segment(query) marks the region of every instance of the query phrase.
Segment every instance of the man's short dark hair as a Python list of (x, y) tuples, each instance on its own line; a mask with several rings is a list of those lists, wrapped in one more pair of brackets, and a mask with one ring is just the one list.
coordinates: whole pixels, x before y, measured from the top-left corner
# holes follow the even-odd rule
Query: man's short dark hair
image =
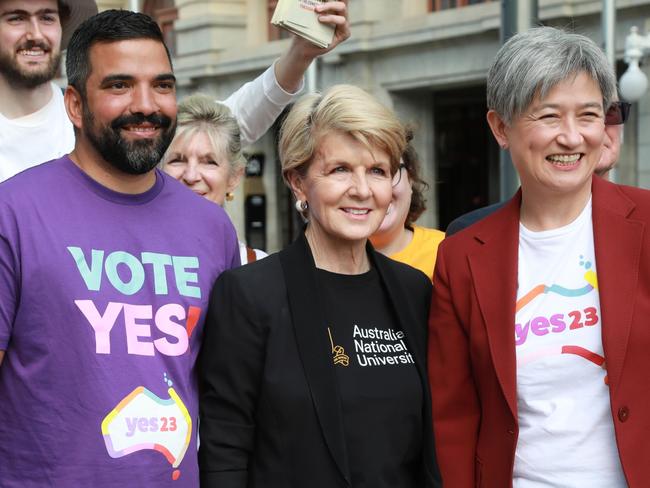
[(66, 71), (69, 85), (73, 86), (85, 99), (86, 92), (86, 83), (92, 70), (89, 53), (92, 46), (97, 43), (107, 43), (138, 39), (151, 39), (160, 42), (165, 48), (170, 64), (172, 63), (169, 51), (164, 43), (163, 35), (157, 23), (147, 15), (124, 10), (107, 10), (89, 18), (82, 23), (73, 34), (67, 48), (66, 63)]

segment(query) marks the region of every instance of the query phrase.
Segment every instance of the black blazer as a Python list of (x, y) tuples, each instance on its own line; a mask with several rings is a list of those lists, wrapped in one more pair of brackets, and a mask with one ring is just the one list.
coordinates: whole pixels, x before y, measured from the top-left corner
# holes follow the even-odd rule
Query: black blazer
[[(223, 273), (217, 281), (211, 295), (202, 350), (199, 359), (201, 384), (199, 461), (202, 488), (342, 488), (351, 486), (338, 389), (327, 330), (317, 291), (315, 265), (306, 238), (302, 236), (285, 250), (254, 263)], [(423, 417), (425, 432), (423, 436), (422, 486), (429, 488), (441, 486), (433, 443), (430, 401), (426, 362), (427, 324), (431, 287), (429, 279), (421, 272), (378, 254), (368, 245), (369, 257), (387, 291), (414, 359), (419, 373), (424, 394)]]
[(451, 222), (446, 229), (446, 238), (466, 228), (493, 213), (505, 205), (506, 202), (500, 202), (488, 206), (479, 208), (462, 215)]

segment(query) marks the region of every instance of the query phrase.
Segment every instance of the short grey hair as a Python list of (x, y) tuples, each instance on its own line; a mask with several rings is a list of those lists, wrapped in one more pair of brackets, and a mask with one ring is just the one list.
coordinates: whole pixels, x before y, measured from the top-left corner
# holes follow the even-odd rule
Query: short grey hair
[[(222, 103), (214, 101), (211, 97), (200, 93), (189, 96), (178, 103), (176, 139), (184, 138), (190, 138), (200, 132), (206, 133), (212, 147), (213, 152), (217, 152), (221, 147), (225, 151), (225, 155), (230, 165), (230, 175), (245, 166), (246, 160), (242, 153), (240, 128), (236, 119), (228, 107)], [(167, 162), (168, 153), (163, 158), (163, 165)]]
[(614, 71), (603, 52), (596, 43), (586, 36), (551, 27), (537, 27), (513, 36), (501, 47), (488, 71), (487, 82), (487, 107), (493, 110), (508, 124), (527, 109), (536, 97), (544, 98), (556, 85), (581, 73), (585, 73), (599, 86), (603, 99), (603, 110), (607, 110), (616, 95), (616, 79)]

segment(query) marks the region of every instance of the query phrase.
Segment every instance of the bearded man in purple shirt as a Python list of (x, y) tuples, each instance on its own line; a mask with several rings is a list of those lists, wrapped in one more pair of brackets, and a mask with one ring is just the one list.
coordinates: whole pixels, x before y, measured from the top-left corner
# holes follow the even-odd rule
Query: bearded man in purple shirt
[(240, 263), (234, 228), (221, 208), (196, 195), (155, 168), (173, 136), (176, 122), (175, 77), (159, 27), (149, 17), (125, 11), (107, 11), (84, 22), (70, 40), (66, 63), (70, 84), (65, 93), (65, 106), (77, 134), (72, 154), (27, 170), (0, 185), (0, 460), (0, 486), (7, 488), (100, 486), (105, 487), (195, 487), (199, 484), (196, 451), (197, 385), (194, 365), (200, 345), (209, 291), (219, 273)]

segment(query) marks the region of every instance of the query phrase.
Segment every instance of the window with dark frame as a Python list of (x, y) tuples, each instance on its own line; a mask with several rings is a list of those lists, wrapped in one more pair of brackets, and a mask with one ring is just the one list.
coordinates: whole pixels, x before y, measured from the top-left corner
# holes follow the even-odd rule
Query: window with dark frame
[(145, 0), (142, 11), (154, 19), (158, 23), (163, 35), (164, 40), (171, 54), (174, 55), (176, 51), (176, 37), (174, 29), (174, 23), (178, 18), (178, 11), (174, 4), (174, 0)]
[(492, 1), (493, 0), (429, 0), (428, 5), (428, 10), (432, 12), (444, 10), (461, 7), (474, 4), (485, 3)]

